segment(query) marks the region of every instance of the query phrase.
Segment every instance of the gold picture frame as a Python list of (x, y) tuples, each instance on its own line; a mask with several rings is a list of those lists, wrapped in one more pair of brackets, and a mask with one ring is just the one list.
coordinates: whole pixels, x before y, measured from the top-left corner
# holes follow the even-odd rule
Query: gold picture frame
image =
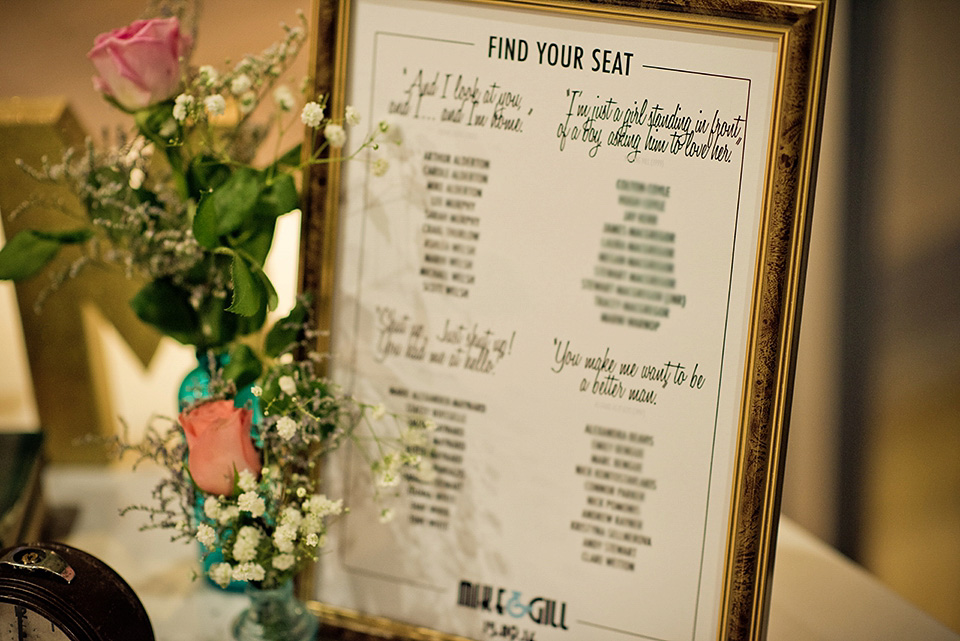
[[(723, 463), (729, 485), (719, 496), (730, 496), (721, 541), (713, 542), (723, 548), (717, 586), (697, 587), (717, 597), (715, 608), (695, 604), (693, 632), (673, 636), (634, 631), (621, 638), (759, 640), (765, 635), (779, 512), (779, 501), (814, 187), (833, 9), (830, 1), (696, 0), (690, 2), (543, 0), (340, 0), (336, 2), (314, 1), (312, 86), (318, 94), (330, 95), (329, 113), (344, 114), (351, 85), (371, 85), (378, 79), (369, 62), (387, 53), (365, 54), (357, 65), (353, 47), (365, 47), (357, 27), (377, 12), (358, 13), (357, 6), (368, 2), (429, 21), (433, 9), (438, 20), (463, 20), (465, 25), (502, 22), (513, 28), (507, 62), (532, 62), (538, 52), (522, 28), (534, 32), (551, 19), (559, 32), (602, 41), (608, 30), (623, 36), (644, 28), (643, 38), (677, 35), (678, 41), (703, 39), (705, 49), (715, 48), (715, 57), (727, 56), (728, 43), (762, 51), (773, 73), (702, 73), (746, 82), (750, 117), (766, 122), (754, 153), (740, 147), (740, 190), (744, 190), (743, 165), (754, 174), (757, 191), (755, 221), (746, 233), (753, 241), (747, 261), (749, 269), (730, 266), (729, 279), (746, 294), (743, 329), (729, 351), (738, 353), (736, 380), (736, 418), (729, 460)], [(301, 244), (301, 290), (312, 292), (320, 327), (332, 331), (319, 339), (318, 350), (336, 352), (337, 310), (345, 237), (343, 199), (352, 187), (344, 182), (343, 167), (338, 163), (315, 166), (307, 176)], [(445, 641), (502, 637), (508, 628), (475, 628), (467, 635), (442, 630), (441, 620), (412, 621), (357, 607), (333, 606), (310, 603), (330, 633), (339, 638), (388, 638)], [(622, 72), (641, 56), (614, 59), (615, 50), (586, 48), (578, 68), (575, 49), (568, 59), (570, 71)], [(541, 48), (539, 69), (532, 63), (518, 74), (534, 87), (550, 60), (550, 49)], [(492, 31), (484, 43), (487, 61), (504, 58)], [(478, 26), (475, 32), (457, 33), (457, 40), (470, 41), (488, 33)], [(391, 64), (404, 64), (405, 48), (390, 48)], [(395, 91), (394, 114), (402, 121), (408, 118)], [(424, 59), (423, 51), (410, 52), (412, 70)], [(679, 63), (670, 68), (676, 78), (691, 71)], [(314, 576), (305, 580), (306, 595), (314, 598)], [(408, 37), (411, 22), (394, 26), (402, 37)], [(609, 150), (616, 142), (611, 136), (595, 147)], [(550, 159), (570, 158), (572, 151), (554, 152)], [(689, 132), (676, 127), (673, 132), (694, 139), (692, 124)], [(495, 151), (486, 157), (499, 161), (505, 152)], [(566, 124), (577, 111), (570, 101)], [(563, 53), (560, 48), (553, 66), (560, 67)], [(542, 198), (531, 185), (530, 201)], [(537, 269), (518, 259), (510, 264)], [(565, 363), (566, 353), (555, 361), (559, 368)], [(595, 591), (601, 586), (586, 584), (584, 591)], [(592, 108), (603, 109), (600, 94)], [(594, 268), (606, 276), (604, 264)], [(681, 113), (678, 99), (673, 115)], [(715, 424), (712, 444), (718, 443)], [(698, 579), (702, 584), (703, 558)]]

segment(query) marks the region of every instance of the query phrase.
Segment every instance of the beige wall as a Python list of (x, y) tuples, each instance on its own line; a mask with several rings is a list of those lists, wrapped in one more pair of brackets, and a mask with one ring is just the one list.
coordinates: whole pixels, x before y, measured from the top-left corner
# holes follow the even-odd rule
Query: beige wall
[(955, 0), (892, 2), (881, 32), (883, 73), (876, 96), (882, 107), (875, 132), (882, 140), (873, 177), (872, 242), (876, 266), (873, 283), (876, 294), (874, 366), (866, 391), (869, 411), (866, 436), (863, 562), (884, 581), (912, 601), (921, 604), (943, 622), (960, 632), (960, 282), (960, 8)]

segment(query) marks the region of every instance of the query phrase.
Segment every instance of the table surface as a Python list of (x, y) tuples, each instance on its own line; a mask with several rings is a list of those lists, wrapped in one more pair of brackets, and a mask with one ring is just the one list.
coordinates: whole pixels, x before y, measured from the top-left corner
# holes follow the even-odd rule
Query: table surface
[[(137, 531), (141, 522), (134, 516), (119, 518), (118, 508), (147, 501), (157, 477), (154, 471), (53, 465), (47, 468), (44, 479), (46, 503), (52, 514), (72, 514), (72, 525), (62, 541), (100, 558), (123, 576), (145, 604), (158, 641), (230, 641), (230, 622), (246, 605), (246, 597), (212, 588), (205, 580), (192, 580), (197, 570), (197, 551), (194, 545), (170, 541), (169, 531)], [(781, 518), (770, 609), (768, 641), (960, 641), (959, 636), (887, 589), (868, 573), (785, 518)]]

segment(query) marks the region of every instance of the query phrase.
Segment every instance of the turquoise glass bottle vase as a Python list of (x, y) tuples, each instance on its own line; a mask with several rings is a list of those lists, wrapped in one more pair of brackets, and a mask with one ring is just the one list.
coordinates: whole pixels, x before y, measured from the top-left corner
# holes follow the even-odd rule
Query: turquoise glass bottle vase
[(245, 592), (250, 600), (250, 606), (239, 615), (233, 626), (233, 636), (236, 641), (313, 641), (317, 639), (319, 622), (294, 595), (292, 580), (275, 589), (262, 589), (249, 584)]

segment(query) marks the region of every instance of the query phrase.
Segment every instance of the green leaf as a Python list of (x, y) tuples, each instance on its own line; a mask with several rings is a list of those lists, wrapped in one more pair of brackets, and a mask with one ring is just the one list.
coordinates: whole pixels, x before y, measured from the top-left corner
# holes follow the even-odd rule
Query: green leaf
[(32, 230), (38, 237), (59, 242), (62, 244), (80, 244), (90, 239), (94, 234), (93, 230), (89, 228), (84, 227), (71, 230), (50, 231), (38, 230)]
[(191, 194), (198, 195), (220, 187), (231, 175), (231, 167), (219, 161), (216, 157), (208, 155), (198, 155), (191, 160), (187, 172), (188, 185)]
[(264, 305), (264, 290), (262, 280), (255, 275), (249, 263), (239, 254), (234, 253), (232, 266), (233, 296), (231, 304), (226, 310), (242, 316), (255, 316)]
[(224, 312), (237, 319), (236, 333), (239, 335), (247, 335), (258, 331), (264, 326), (267, 315), (267, 310), (265, 306), (259, 309), (257, 313), (251, 316), (239, 316), (230, 312)]
[(194, 220), (194, 233), (201, 245), (208, 248), (215, 248), (219, 243), (219, 237), (238, 230), (253, 216), (261, 189), (259, 172), (245, 166), (233, 172), (220, 186), (215, 189), (199, 203), (197, 214)]
[(276, 218), (258, 218), (245, 235), (242, 241), (234, 245), (235, 249), (242, 251), (249, 255), (251, 259), (259, 265), (263, 265), (271, 248), (273, 239), (275, 234), (276, 222)]
[(229, 359), (223, 370), (223, 377), (229, 380), (233, 380), (238, 390), (252, 383), (261, 375), (263, 368), (259, 359), (251, 348), (244, 344), (236, 344), (229, 350)]
[(252, 215), (261, 190), (260, 173), (247, 167), (242, 167), (234, 172), (222, 185), (213, 191), (211, 198), (216, 209), (217, 223), (217, 230), (220, 235), (228, 234), (240, 228)]
[(34, 275), (53, 260), (63, 245), (81, 243), (89, 239), (93, 233), (91, 229), (81, 228), (76, 230), (56, 231), (25, 230), (15, 235), (0, 250), (0, 279), (19, 281), (24, 280)]
[(202, 343), (202, 336), (200, 320), (189, 299), (189, 293), (166, 279), (160, 279), (147, 284), (130, 301), (131, 307), (140, 319), (182, 343), (196, 345)]
[(40, 237), (30, 229), (19, 233), (9, 240), (0, 250), (0, 279), (19, 281), (30, 277), (37, 273), (57, 255), (61, 246), (60, 242)]
[(297, 303), (287, 316), (276, 323), (267, 334), (265, 341), (265, 353), (272, 358), (278, 357), (281, 353), (299, 340), (301, 331), (308, 317), (308, 312), (303, 300), (298, 299)]
[(278, 294), (267, 275), (262, 269), (258, 269), (256, 274), (260, 277), (267, 295), (267, 308), (269, 311), (273, 311), (277, 308), (279, 299), (278, 298)]
[(287, 213), (299, 206), (299, 198), (293, 177), (288, 174), (279, 174), (272, 183), (264, 187), (260, 194), (257, 211), (260, 216), (269, 216), (275, 218)]
[(200, 245), (208, 249), (215, 249), (219, 244), (219, 236), (217, 233), (217, 228), (216, 207), (211, 203), (212, 197), (207, 197), (200, 201), (195, 213), (192, 226), (194, 235)]
[(244, 318), (225, 309), (224, 300), (218, 297), (208, 297), (202, 301), (199, 312), (200, 322), (203, 334), (198, 345), (207, 348), (218, 348), (233, 341), (237, 335), (240, 322)]

